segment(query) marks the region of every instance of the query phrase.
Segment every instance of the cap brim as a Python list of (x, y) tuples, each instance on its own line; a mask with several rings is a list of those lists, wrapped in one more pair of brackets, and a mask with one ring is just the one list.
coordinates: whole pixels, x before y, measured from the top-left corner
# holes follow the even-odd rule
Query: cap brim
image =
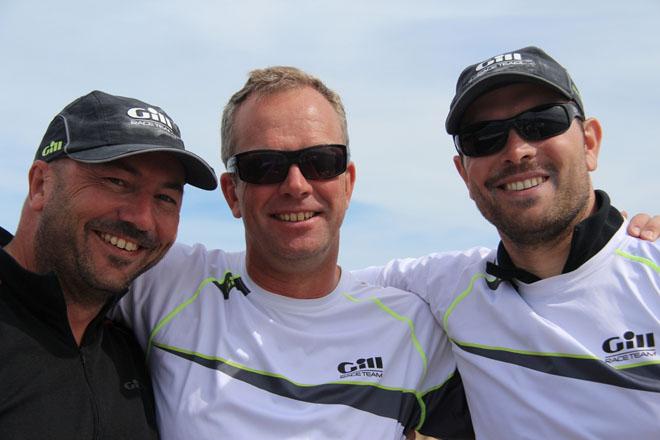
[(217, 188), (218, 184), (217, 178), (213, 168), (208, 165), (204, 160), (190, 151), (169, 147), (147, 144), (125, 144), (121, 145), (115, 145), (103, 146), (81, 151), (73, 152), (67, 152), (68, 157), (77, 161), (87, 163), (102, 163), (140, 154), (156, 152), (164, 152), (176, 155), (184, 167), (186, 175), (186, 183), (205, 190), (213, 190)]
[(509, 84), (525, 82), (530, 83), (534, 83), (546, 86), (558, 92), (567, 98), (572, 99), (571, 95), (556, 85), (541, 77), (531, 74), (519, 72), (503, 72), (498, 74), (494, 74), (478, 81), (471, 87), (466, 90), (457, 100), (454, 106), (450, 110), (445, 125), (447, 133), (452, 134), (457, 134), (460, 127), (460, 123), (464, 113), (467, 109), (478, 97), (487, 92), (503, 86)]

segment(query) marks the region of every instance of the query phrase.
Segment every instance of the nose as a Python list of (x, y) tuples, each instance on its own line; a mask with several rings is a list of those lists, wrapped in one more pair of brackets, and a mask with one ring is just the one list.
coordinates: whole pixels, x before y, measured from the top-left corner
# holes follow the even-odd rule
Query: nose
[(119, 209), (119, 219), (132, 224), (141, 231), (146, 232), (154, 231), (156, 227), (156, 214), (154, 210), (153, 201), (152, 197), (145, 194), (143, 195), (136, 195), (128, 200)]
[(281, 183), (279, 188), (281, 193), (290, 195), (297, 198), (303, 197), (309, 194), (312, 190), (312, 186), (302, 173), (298, 165), (290, 165), (286, 179)]
[(508, 134), (507, 140), (504, 148), (502, 151), (503, 158), (504, 160), (515, 164), (530, 160), (536, 156), (537, 148), (528, 141), (521, 137), (515, 129), (511, 128)]

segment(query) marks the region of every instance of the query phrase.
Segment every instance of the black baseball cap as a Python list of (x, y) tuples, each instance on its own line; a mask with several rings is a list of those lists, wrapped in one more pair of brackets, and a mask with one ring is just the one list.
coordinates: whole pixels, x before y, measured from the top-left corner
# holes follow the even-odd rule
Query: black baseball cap
[(153, 152), (166, 152), (175, 154), (185, 168), (186, 182), (201, 189), (212, 190), (217, 187), (217, 178), (213, 169), (203, 159), (191, 152), (186, 150), (178, 127), (165, 111), (158, 107), (133, 98), (111, 95), (97, 90), (77, 99), (65, 107), (51, 122), (36, 152), (35, 159), (48, 162), (64, 157), (86, 163), (103, 163), (142, 153)]
[(530, 46), (495, 56), (481, 62), (466, 67), (459, 77), (456, 86), (456, 93), (451, 103), (449, 113), (446, 120), (446, 129), (449, 134), (457, 134), (464, 112), (475, 99), (487, 92), (508, 84), (524, 82), (534, 83), (546, 86), (556, 91), (577, 104), (583, 116), (584, 110), (580, 95), (578, 90), (566, 69), (541, 49), (537, 47)]

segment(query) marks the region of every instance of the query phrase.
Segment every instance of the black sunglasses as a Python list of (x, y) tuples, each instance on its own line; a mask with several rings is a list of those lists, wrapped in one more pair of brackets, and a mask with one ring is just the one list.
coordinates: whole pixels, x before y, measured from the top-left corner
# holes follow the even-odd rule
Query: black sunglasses
[(312, 180), (330, 179), (346, 172), (349, 157), (346, 145), (333, 144), (313, 146), (293, 151), (287, 151), (267, 149), (247, 151), (230, 157), (227, 163), (227, 170), (231, 173), (237, 173), (241, 180), (253, 184), (271, 184), (280, 183), (285, 180), (292, 165), (297, 165), (305, 178)]
[(498, 152), (503, 149), (507, 141), (509, 132), (513, 127), (524, 140), (537, 141), (556, 136), (567, 131), (575, 117), (584, 118), (578, 106), (574, 102), (546, 104), (525, 111), (509, 119), (485, 121), (475, 123), (460, 129), (459, 133), (453, 136), (455, 146), (458, 152), (466, 156), (475, 157), (487, 156)]

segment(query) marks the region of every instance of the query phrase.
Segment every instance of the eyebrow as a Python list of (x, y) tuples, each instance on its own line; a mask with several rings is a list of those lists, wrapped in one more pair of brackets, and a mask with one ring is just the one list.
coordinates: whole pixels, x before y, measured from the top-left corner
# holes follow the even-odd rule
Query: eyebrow
[(174, 190), (182, 194), (183, 194), (184, 190), (184, 183), (176, 182), (166, 182), (164, 186), (167, 188)]
[[(133, 166), (128, 163), (121, 160), (110, 162), (108, 163), (98, 164), (110, 168), (116, 168), (121, 169), (137, 177), (141, 177), (141, 174), (137, 168)], [(178, 192), (183, 194), (184, 190), (183, 189), (185, 182), (173, 181), (169, 181), (164, 183), (164, 187)]]

